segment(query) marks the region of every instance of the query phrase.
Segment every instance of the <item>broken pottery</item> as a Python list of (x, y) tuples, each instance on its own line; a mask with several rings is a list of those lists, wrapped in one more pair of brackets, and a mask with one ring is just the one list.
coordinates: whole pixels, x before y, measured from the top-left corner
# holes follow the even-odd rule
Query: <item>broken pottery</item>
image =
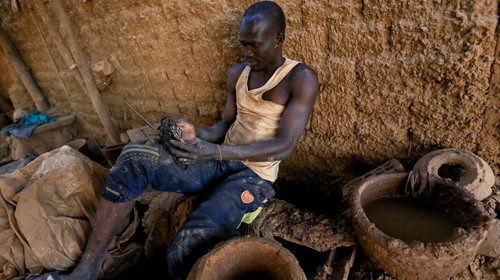
[(472, 193), (476, 199), (482, 200), (489, 196), (492, 192), (492, 187), (495, 182), (495, 177), (493, 172), (489, 165), (482, 159), (478, 156), (466, 150), (452, 148), (433, 151), (425, 155), (416, 163), (414, 168), (410, 175), (409, 181), (411, 186), (411, 191), (417, 195), (431, 188), (433, 184), (440, 184), (460, 187)]

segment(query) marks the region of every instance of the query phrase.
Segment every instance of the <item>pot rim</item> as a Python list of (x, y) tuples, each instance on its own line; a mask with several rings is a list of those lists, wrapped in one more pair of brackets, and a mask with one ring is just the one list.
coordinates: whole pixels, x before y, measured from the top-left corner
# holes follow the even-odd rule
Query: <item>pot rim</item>
[[(351, 207), (353, 223), (357, 232), (362, 231), (366, 232), (374, 238), (385, 244), (398, 243), (401, 250), (409, 250), (410, 255), (414, 255), (410, 252), (415, 252), (415, 255), (421, 255), (423, 251), (433, 252), (438, 251), (447, 252), (451, 249), (458, 246), (463, 246), (467, 244), (479, 242), (485, 237), (487, 232), (484, 226), (475, 226), (468, 228), (458, 227), (460, 230), (455, 230), (454, 234), (449, 240), (438, 242), (427, 243), (420, 241), (416, 241), (406, 242), (400, 239), (388, 235), (376, 227), (374, 223), (370, 221), (365, 212), (361, 203), (361, 194), (371, 185), (379, 182), (384, 179), (403, 180), (408, 176), (409, 172), (382, 174), (368, 178), (359, 183), (352, 194), (351, 201)], [(456, 188), (460, 192), (466, 192), (464, 189)], [(358, 228), (358, 224), (366, 226), (363, 228)], [(420, 248), (425, 250), (418, 250)], [(468, 248), (469, 246), (463, 247)]]

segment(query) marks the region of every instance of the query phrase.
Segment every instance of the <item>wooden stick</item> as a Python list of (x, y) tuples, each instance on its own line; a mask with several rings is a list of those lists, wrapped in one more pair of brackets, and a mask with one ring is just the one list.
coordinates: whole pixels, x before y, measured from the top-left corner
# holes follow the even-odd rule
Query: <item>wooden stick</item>
[(353, 265), (356, 255), (356, 251), (357, 251), (355, 246), (350, 246), (352, 247), (348, 247), (340, 248), (344, 250), (341, 255), (335, 257), (334, 262), (333, 260), (332, 267), (333, 271), (330, 277), (327, 278), (327, 280), (347, 280), (351, 269)]
[[(33, 11), (27, 2), (29, 12), (32, 21), (36, 27), (39, 35), (44, 45), (45, 50), (47, 53), (53, 67), (56, 75), (60, 83), (67, 98), (69, 104), (72, 109), (73, 113), (77, 112), (71, 99), (65, 83), (64, 82), (62, 78), (53, 56), (49, 48), (46, 40), (45, 37), (42, 32), (39, 22), (35, 16)], [(79, 73), (77, 73), (80, 78)], [(81, 86), (83, 86), (82, 83)]]
[(65, 10), (60, 0), (52, 0), (52, 5), (59, 19), (61, 29), (67, 34), (69, 47), (77, 63), (82, 76), (90, 98), (97, 113), (110, 139), (115, 143), (120, 143), (120, 139), (118, 134), (101, 99), (93, 77), (86, 63), (86, 60), (82, 49), (78, 42), (76, 35), (72, 27), (70, 19)]
[(59, 117), (56, 121), (38, 126), (32, 131), (33, 135), (42, 133), (51, 130), (55, 130), (55, 129), (70, 125), (71, 124), (76, 121), (76, 117), (73, 115), (68, 115), (63, 117)]
[(336, 253), (337, 248), (333, 248), (330, 252), (329, 256), (326, 262), (323, 267), (322, 275), (318, 276), (320, 277), (315, 277), (315, 280), (327, 280), (332, 273), (333, 273), (333, 269), (332, 267), (333, 263)]
[(40, 89), (34, 80), (29, 70), (29, 69), (23, 61), (12, 41), (8, 37), (6, 33), (0, 27), (0, 45), (3, 49), (4, 53), (11, 65), (15, 70), (24, 86), (30, 95), (36, 107), (40, 111), (45, 112), (49, 109), (49, 105), (43, 95)]
[(38, 11), (42, 22), (46, 26), (52, 40), (56, 46), (64, 61), (68, 68), (71, 69), (73, 76), (83, 91), (87, 91), (86, 90), (82, 77), (77, 68), (73, 68), (73, 65), (77, 65), (76, 64), (71, 54), (64, 44), (59, 32), (57, 24), (50, 16), (43, 2), (44, 1), (35, 1), (31, 2)]

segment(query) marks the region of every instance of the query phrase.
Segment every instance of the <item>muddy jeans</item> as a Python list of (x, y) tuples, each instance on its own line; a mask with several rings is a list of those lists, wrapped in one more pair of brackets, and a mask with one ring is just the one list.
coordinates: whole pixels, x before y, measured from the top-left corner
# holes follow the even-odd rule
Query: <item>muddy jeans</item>
[(144, 142), (133, 143), (125, 146), (116, 164), (112, 169), (103, 190), (102, 198), (112, 202), (118, 203), (137, 199), (149, 185), (156, 190), (184, 193), (194, 193), (210, 188), (210, 192), (206, 199), (195, 209), (191, 212), (182, 228), (169, 246), (167, 256), (169, 271), (173, 279), (185, 278), (195, 260), (219, 242), (235, 236), (241, 223), (251, 223), (259, 213), (266, 202), (275, 194), (271, 182), (263, 179), (239, 161), (213, 160), (188, 166), (185, 170), (180, 168), (174, 163), (172, 157), (159, 145), (152, 140)]

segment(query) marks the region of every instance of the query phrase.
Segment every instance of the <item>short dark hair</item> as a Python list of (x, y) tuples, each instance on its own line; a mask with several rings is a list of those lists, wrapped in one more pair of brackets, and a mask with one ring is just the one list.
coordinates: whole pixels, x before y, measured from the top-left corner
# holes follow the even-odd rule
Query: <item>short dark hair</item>
[(252, 4), (248, 8), (245, 12), (242, 19), (256, 15), (260, 15), (264, 17), (272, 26), (276, 28), (277, 33), (285, 33), (286, 26), (286, 22), (284, 13), (280, 6), (274, 2), (270, 1), (263, 1)]

